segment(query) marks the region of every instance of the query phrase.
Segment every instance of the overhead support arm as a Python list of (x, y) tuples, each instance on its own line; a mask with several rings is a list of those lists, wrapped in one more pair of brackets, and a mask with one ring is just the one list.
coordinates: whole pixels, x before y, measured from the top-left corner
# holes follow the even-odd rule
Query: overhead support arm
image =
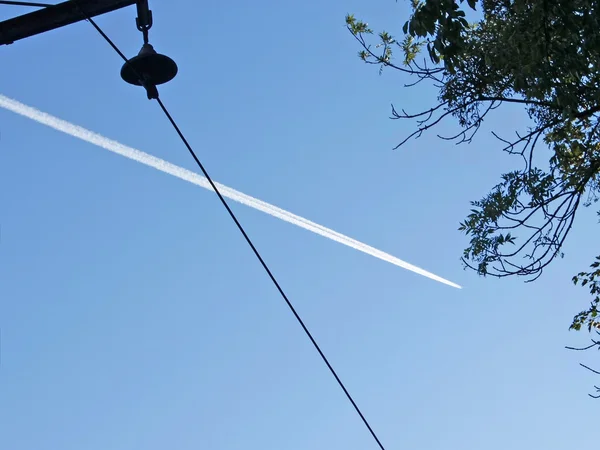
[[(0, 23), (0, 45), (4, 45), (11, 44), (15, 41), (39, 34), (74, 23), (84, 20), (88, 17), (93, 17), (135, 4), (136, 0), (70, 0), (51, 6), (1, 22)], [(85, 12), (84, 16), (81, 11)]]

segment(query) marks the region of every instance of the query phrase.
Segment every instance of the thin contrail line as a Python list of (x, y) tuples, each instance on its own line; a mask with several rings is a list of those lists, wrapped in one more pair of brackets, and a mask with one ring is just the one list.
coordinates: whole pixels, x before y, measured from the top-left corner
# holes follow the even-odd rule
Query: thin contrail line
[[(67, 134), (153, 168), (204, 188), (213, 191), (207, 179), (191, 171), (136, 149), (129, 147), (79, 126), (63, 120), (0, 94), (0, 107)], [(368, 245), (280, 208), (218, 183), (215, 183), (223, 196), (302, 228), (375, 257), (444, 284), (461, 289), (461, 286)]]

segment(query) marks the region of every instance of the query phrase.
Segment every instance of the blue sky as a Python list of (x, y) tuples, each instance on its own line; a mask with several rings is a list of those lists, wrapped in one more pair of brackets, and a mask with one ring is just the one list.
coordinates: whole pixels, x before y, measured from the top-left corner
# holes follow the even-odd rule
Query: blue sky
[[(456, 147), (430, 135), (391, 151), (413, 124), (388, 120), (390, 102), (417, 111), (436, 99), (433, 89), (405, 90), (402, 76), (363, 65), (356, 56), (357, 46), (344, 27), (344, 15), (351, 11), (378, 29), (399, 30), (407, 14), (405, 2), (366, 1), (281, 3), (269, 0), (251, 4), (235, 0), (228, 2), (149, 2), (155, 16), (150, 42), (177, 61), (180, 72), (175, 80), (161, 88), (161, 97), (216, 180), (339, 231), (465, 286), (462, 291), (447, 287), (234, 203), (233, 208), (387, 448), (494, 449), (539, 447), (552, 450), (591, 444), (598, 404), (586, 396), (596, 379), (576, 363), (597, 363), (596, 354), (575, 354), (562, 348), (587, 342), (587, 335), (567, 332), (571, 317), (589, 303), (584, 290), (571, 286), (571, 275), (587, 267), (595, 254), (587, 238), (597, 231), (593, 211), (583, 211), (567, 245), (565, 259), (556, 262), (538, 282), (484, 279), (462, 269), (459, 257), (468, 240), (456, 230), (469, 209), (469, 201), (481, 197), (513, 163), (486, 131), (526, 126), (515, 108), (497, 114), (473, 145)], [(2, 336), (0, 379), (0, 447), (13, 450), (180, 449), (375, 449), (375, 444), (213, 194), (0, 109), (0, 321)], [(120, 59), (86, 22), (1, 47), (0, 93), (190, 169), (195, 165), (156, 105), (119, 78)], [(142, 40), (134, 25), (135, 7), (100, 17), (98, 22), (128, 56), (137, 54)], [(25, 10), (1, 7), (0, 17), (5, 18)]]

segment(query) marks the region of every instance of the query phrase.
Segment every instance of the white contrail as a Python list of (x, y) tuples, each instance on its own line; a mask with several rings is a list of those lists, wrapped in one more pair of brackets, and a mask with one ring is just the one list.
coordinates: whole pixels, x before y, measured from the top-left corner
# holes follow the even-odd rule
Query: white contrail
[[(212, 187), (206, 178), (193, 172), (141, 151), (127, 146), (81, 127), (58, 118), (0, 94), (0, 107), (18, 114), (62, 132), (153, 168), (212, 191)], [(218, 183), (215, 183), (223, 196), (310, 231), (395, 265), (450, 286), (461, 289), (461, 286), (368, 245), (270, 204)]]

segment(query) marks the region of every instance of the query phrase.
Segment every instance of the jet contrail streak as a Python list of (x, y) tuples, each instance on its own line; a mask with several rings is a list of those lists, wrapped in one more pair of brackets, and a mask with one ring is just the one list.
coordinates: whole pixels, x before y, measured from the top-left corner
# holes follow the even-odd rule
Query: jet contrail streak
[[(0, 107), (67, 134), (158, 170), (212, 191), (214, 191), (206, 178), (186, 169), (136, 149), (132, 148), (76, 125), (53, 116), (0, 94)], [(270, 204), (218, 183), (215, 183), (223, 196), (302, 228), (390, 263), (418, 274), (461, 290), (461, 286), (368, 245)]]

